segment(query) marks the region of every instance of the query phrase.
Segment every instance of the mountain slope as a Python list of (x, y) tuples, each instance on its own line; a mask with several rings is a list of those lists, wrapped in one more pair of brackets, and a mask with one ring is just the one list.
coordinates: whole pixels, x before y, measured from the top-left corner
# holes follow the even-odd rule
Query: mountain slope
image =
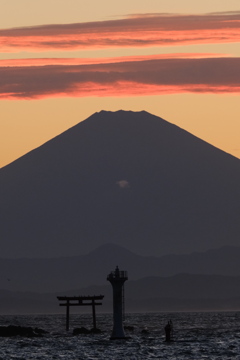
[(121, 111), (113, 113), (103, 111), (95, 114), (59, 136), (0, 170), (0, 221), (1, 257), (50, 256), (60, 256), (81, 254), (91, 250), (107, 242), (114, 242), (142, 254), (157, 255), (205, 250), (229, 244), (239, 246), (240, 221), (240, 164), (239, 160), (219, 150), (175, 126), (157, 117), (145, 112), (134, 113)]

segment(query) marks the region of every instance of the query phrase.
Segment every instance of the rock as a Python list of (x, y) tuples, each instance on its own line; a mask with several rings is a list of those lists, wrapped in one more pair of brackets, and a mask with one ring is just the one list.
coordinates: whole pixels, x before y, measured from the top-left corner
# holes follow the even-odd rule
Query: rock
[(30, 337), (40, 337), (47, 333), (47, 332), (41, 329), (37, 328), (26, 327), (9, 325), (10, 326), (0, 326), (0, 337), (11, 337), (15, 336)]
[(96, 328), (93, 328), (89, 331), (93, 334), (97, 334), (101, 333), (101, 330)]
[(126, 325), (124, 326), (124, 330), (125, 330), (133, 332), (134, 330), (134, 326)]
[(91, 330), (86, 329), (85, 327), (80, 327), (82, 328), (75, 328), (73, 331), (73, 335), (90, 334), (97, 334), (101, 333), (101, 330), (96, 328), (92, 328)]
[(75, 328), (73, 331), (73, 335), (88, 334), (90, 334), (90, 330), (89, 330), (84, 327), (80, 327), (82, 328)]

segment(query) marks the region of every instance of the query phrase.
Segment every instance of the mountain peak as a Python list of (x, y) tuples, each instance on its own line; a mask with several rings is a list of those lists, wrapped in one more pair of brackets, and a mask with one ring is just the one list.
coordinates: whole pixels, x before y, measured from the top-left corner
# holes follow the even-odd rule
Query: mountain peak
[(239, 245), (240, 217), (239, 203), (240, 199), (240, 171), (239, 160), (221, 151), (172, 124), (145, 111), (135, 112), (121, 110), (116, 112), (102, 111), (94, 114), (87, 119), (11, 164), (0, 170), (0, 206), (1, 216), (0, 233), (2, 244), (1, 253), (3, 257), (56, 256), (69, 256), (89, 252), (106, 243), (113, 243), (140, 254), (153, 255), (162, 255), (168, 253), (182, 253), (205, 250), (226, 245)]

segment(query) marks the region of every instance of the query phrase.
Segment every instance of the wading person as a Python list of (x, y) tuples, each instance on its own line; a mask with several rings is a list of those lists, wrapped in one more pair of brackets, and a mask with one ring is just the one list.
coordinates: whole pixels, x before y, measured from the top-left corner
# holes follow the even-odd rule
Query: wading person
[(166, 342), (168, 342), (172, 341), (172, 337), (173, 329), (172, 321), (170, 320), (165, 327)]

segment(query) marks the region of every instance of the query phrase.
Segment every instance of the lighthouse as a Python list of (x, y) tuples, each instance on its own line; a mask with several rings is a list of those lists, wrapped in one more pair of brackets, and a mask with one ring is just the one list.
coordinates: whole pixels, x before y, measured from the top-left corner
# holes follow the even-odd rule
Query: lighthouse
[(120, 271), (118, 267), (118, 265), (115, 270), (116, 271), (112, 271), (107, 277), (107, 280), (111, 283), (113, 290), (113, 329), (111, 339), (124, 339), (125, 337), (123, 326), (123, 320), (124, 298), (124, 282), (129, 279), (126, 271)]

